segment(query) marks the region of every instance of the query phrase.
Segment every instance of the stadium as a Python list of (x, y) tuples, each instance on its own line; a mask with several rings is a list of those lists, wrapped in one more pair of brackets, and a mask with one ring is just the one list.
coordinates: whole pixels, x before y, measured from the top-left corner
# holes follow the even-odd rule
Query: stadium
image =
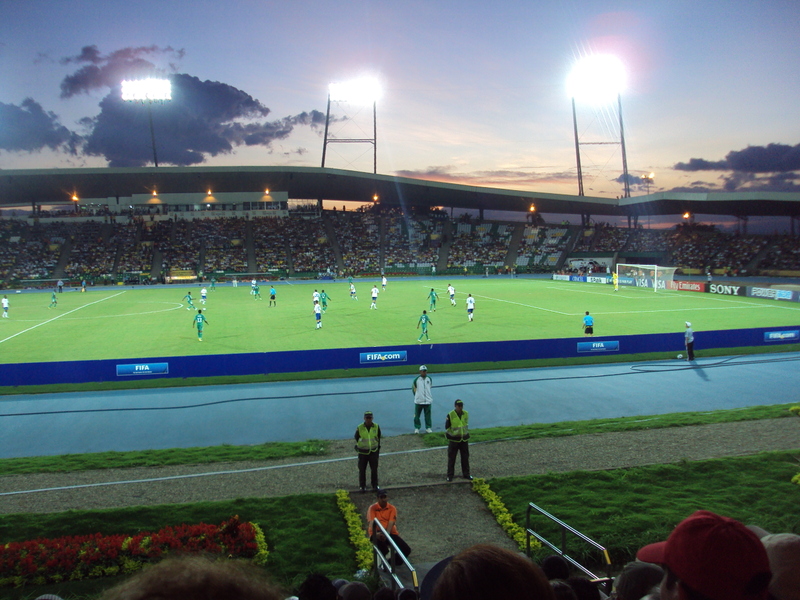
[(800, 220), (800, 79), (790, 73), (800, 61), (798, 3), (466, 2), (107, 2), (28, 2), (3, 3), (0, 67), (0, 600), (448, 600), (800, 600), (800, 531)]
[[(475, 542), (568, 557), (574, 573), (592, 579), (605, 591), (640, 540), (664, 534), (697, 503), (778, 531), (798, 531), (792, 499), (799, 431), (792, 411), (800, 333), (800, 247), (797, 236), (747, 235), (748, 216), (786, 217), (793, 232), (800, 200), (796, 194), (657, 194), (617, 200), (532, 194), (326, 169), (222, 168), (158, 168), (0, 172), (3, 295), (9, 300), (0, 371), (5, 396), (2, 505), (4, 542), (46, 538), (68, 546), (88, 530), (109, 536), (189, 523), (226, 522), (233, 515), (266, 529), (267, 567), (287, 590), (301, 587), (311, 566), (329, 576), (414, 589), (426, 598), (442, 559)], [(414, 549), (402, 565), (375, 571), (383, 559), (363, 537), (351, 537), (375, 496), (355, 493), (355, 467), (348, 440), (363, 411), (374, 411), (385, 437), (381, 485), (406, 515), (401, 530)], [(602, 492), (656, 513), (661, 507), (629, 489), (631, 482), (681, 495), (695, 480), (707, 482), (684, 502), (676, 502), (659, 532), (622, 537), (585, 514), (597, 499), (574, 494), (591, 471), (622, 477)], [(46, 592), (87, 599), (123, 577), (110, 561), (51, 570), (29, 577), (9, 565), (8, 598)], [(442, 422), (455, 397), (462, 397), (473, 416), (472, 482), (444, 483)], [(409, 383), (420, 365), (429, 365), (435, 384), (433, 433), (411, 435)], [(667, 230), (639, 227), (643, 215), (734, 215), (745, 229), (729, 235), (693, 219)], [(731, 487), (781, 489), (748, 509), (718, 501)], [(337, 523), (312, 544), (286, 545), (321, 514)], [(447, 520), (454, 505), (471, 517), (451, 535), (429, 535), (433, 522)], [(684, 327), (695, 328), (697, 358), (686, 364)], [(319, 329), (312, 326), (318, 289), (328, 297)], [(423, 309), (431, 316), (430, 337), (423, 339), (417, 326)], [(202, 332), (190, 327), (199, 308), (208, 320)], [(588, 310), (595, 320), (592, 338), (581, 328)], [(519, 219), (489, 219), (494, 210), (518, 213)], [(627, 511), (603, 502), (612, 521)], [(627, 227), (598, 223), (598, 219), (625, 219)], [(336, 209), (336, 202), (361, 204), (357, 210)]]

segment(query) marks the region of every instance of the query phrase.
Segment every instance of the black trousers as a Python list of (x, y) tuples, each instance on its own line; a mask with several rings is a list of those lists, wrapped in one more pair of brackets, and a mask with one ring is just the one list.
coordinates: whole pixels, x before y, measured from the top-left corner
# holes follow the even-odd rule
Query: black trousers
[(694, 342), (687, 342), (686, 345), (687, 355), (687, 359), (690, 361), (694, 360)]
[(456, 441), (450, 440), (448, 444), (448, 453), (447, 476), (448, 478), (452, 478), (454, 474), (456, 455), (460, 453), (462, 475), (466, 478), (470, 476), (469, 453), (469, 446), (468, 441)]
[[(390, 548), (389, 544), (382, 535), (376, 534), (372, 536), (372, 541), (378, 548), (381, 553), (386, 557), (389, 552)], [(411, 549), (405, 541), (397, 534), (390, 534), (390, 536), (404, 556), (408, 557), (411, 553)], [(397, 565), (403, 564), (401, 560), (396, 560)]]
[(358, 458), (359, 486), (361, 489), (366, 488), (366, 471), (368, 464), (370, 468), (371, 482), (371, 487), (376, 490), (379, 486), (378, 479), (378, 473), (379, 451), (375, 451), (367, 454), (359, 453)]

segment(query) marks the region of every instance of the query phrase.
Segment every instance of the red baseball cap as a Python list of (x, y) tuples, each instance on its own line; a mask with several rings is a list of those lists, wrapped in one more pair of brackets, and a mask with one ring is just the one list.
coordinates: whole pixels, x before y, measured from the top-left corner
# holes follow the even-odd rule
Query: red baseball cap
[(697, 511), (677, 525), (666, 541), (648, 545), (637, 551), (637, 560), (664, 565), (689, 587), (713, 600), (756, 600), (765, 599), (771, 574), (766, 550), (757, 536), (738, 521), (706, 511)]

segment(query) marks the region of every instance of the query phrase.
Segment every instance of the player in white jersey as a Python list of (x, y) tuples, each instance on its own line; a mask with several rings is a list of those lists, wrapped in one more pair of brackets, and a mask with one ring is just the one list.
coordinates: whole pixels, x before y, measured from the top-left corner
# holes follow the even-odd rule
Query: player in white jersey
[(455, 289), (450, 283), (447, 288), (447, 291), (449, 295), (450, 301), (452, 306), (456, 306), (455, 293)]
[(9, 301), (6, 295), (4, 295), (2, 299), (3, 317), (4, 318), (9, 318), (8, 312), (9, 308)]
[(371, 309), (377, 309), (377, 299), (379, 291), (377, 286), (374, 286), (371, 291), (371, 295), (372, 301), (370, 308)]
[(351, 299), (358, 300), (354, 283), (350, 283), (350, 295)]
[(312, 295), (312, 301), (316, 303), (319, 303), (320, 301), (320, 293), (315, 289)]
[(316, 325), (315, 329), (319, 329), (322, 327), (322, 323), (321, 319), (322, 313), (321, 307), (318, 301), (314, 300), (314, 310)]
[(386, 290), (387, 282), (387, 278), (384, 276), (382, 276), (382, 287), (384, 292)]
[(473, 314), (475, 303), (475, 299), (469, 293), (466, 300), (466, 304), (469, 321), (473, 321)]
[(207, 290), (204, 286), (204, 288), (202, 288), (200, 293), (201, 295), (201, 304), (206, 304), (207, 296)]

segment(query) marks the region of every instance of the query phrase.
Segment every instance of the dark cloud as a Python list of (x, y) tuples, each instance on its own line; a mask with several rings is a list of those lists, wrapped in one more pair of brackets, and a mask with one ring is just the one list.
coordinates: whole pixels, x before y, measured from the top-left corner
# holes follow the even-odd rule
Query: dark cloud
[(690, 171), (716, 170), (723, 171), (734, 171), (740, 173), (779, 173), (800, 170), (800, 144), (793, 146), (782, 144), (770, 144), (766, 146), (749, 146), (742, 150), (729, 152), (723, 161), (710, 161), (698, 158), (691, 158), (688, 163), (677, 163), (673, 168), (677, 170)]
[(691, 158), (688, 163), (676, 163), (673, 168), (677, 170), (690, 171), (721, 170), (729, 170), (730, 168), (726, 161), (719, 161), (713, 162), (697, 158)]
[(61, 97), (66, 98), (104, 88), (115, 88), (123, 79), (140, 78), (155, 76), (162, 76), (176, 68), (170, 61), (167, 67), (158, 67), (155, 63), (183, 58), (184, 50), (176, 50), (171, 47), (163, 47), (153, 46), (122, 49), (103, 56), (96, 45), (84, 47), (77, 56), (62, 58), (59, 62), (64, 65), (83, 65), (74, 73), (65, 77), (61, 84)]
[(171, 75), (172, 101), (150, 105), (122, 101), (118, 83), (100, 103), (101, 112), (96, 118), (85, 122), (91, 129), (85, 148), (87, 154), (104, 156), (112, 167), (139, 167), (153, 163), (153, 154), (148, 111), (152, 114), (159, 163), (185, 166), (203, 163), (207, 157), (230, 153), (238, 145), (269, 147), (272, 142), (287, 138), (296, 126), (318, 127), (326, 118), (320, 111), (311, 111), (273, 121), (261, 121), (271, 113), (269, 109), (246, 93), (224, 83), (207, 81), (185, 74)]
[(59, 123), (59, 119), (54, 113), (45, 111), (42, 106), (29, 97), (19, 106), (0, 102), (0, 149), (8, 151), (21, 151), (34, 152), (47, 148), (66, 151), (73, 155), (77, 153), (80, 137)]

